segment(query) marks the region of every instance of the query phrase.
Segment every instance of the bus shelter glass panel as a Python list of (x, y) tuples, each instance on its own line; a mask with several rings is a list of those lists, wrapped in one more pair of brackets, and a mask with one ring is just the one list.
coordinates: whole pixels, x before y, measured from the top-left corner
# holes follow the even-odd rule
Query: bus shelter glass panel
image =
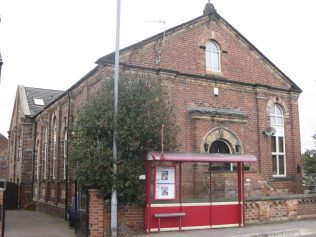
[(197, 203), (210, 202), (210, 180), (209, 163), (186, 162), (182, 164), (182, 170), (181, 191), (182, 203)]
[(210, 187), (211, 197), (212, 202), (233, 202), (238, 201), (238, 173), (237, 169), (233, 168), (238, 166), (234, 163), (230, 163), (229, 167), (234, 167), (231, 169), (225, 170), (213, 170), (212, 167), (217, 164), (212, 164), (211, 167), (210, 175), (211, 183)]
[[(182, 203), (224, 202), (233, 202), (238, 201), (238, 177), (237, 164), (233, 163), (224, 164), (224, 163), (213, 164), (209, 163), (199, 163), (187, 162), (182, 164), (181, 196)], [(215, 169), (214, 171), (214, 167), (221, 167), (221, 169)], [(227, 169), (222, 169), (224, 167), (230, 167)]]

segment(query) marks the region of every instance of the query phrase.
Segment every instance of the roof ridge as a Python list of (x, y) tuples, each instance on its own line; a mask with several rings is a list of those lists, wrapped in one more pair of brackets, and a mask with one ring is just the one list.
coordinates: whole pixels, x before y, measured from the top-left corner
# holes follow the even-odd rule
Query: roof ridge
[(41, 90), (57, 91), (64, 92), (64, 90), (51, 89), (43, 88), (34, 87), (24, 86), (24, 88), (36, 89)]

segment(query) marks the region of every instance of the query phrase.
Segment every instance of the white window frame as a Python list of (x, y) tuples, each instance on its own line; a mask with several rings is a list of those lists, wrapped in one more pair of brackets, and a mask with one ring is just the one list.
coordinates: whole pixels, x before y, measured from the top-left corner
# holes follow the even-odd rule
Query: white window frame
[[(284, 135), (284, 113), (282, 107), (277, 104), (273, 104), (270, 110), (270, 126), (276, 129), (276, 133), (271, 137), (272, 167), (273, 177), (286, 177), (287, 173), (286, 158), (285, 133)], [(283, 157), (283, 161), (284, 173), (280, 174), (280, 162), (282, 155)], [(280, 148), (279, 140), (282, 136), (283, 142), (282, 151), (278, 148)], [(273, 160), (275, 156), (276, 162), (276, 173), (274, 173)], [(272, 139), (275, 139), (275, 151), (273, 151), (272, 146)], [(277, 111), (279, 111), (282, 113), (277, 113)]]
[(45, 104), (43, 98), (39, 98), (33, 97), (33, 101), (35, 105), (39, 105), (44, 106)]
[[(208, 41), (205, 46), (205, 53), (206, 67), (207, 71), (217, 72), (221, 72), (221, 51), (219, 45), (214, 41)], [(217, 66), (215, 62), (217, 61), (218, 65), (218, 67), (215, 66)], [(213, 49), (215, 46), (216, 50)]]

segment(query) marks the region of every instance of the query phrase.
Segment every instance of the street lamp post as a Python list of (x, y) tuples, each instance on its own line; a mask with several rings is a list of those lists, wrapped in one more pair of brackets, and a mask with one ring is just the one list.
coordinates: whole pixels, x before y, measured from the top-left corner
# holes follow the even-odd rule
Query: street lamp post
[(116, 40), (115, 63), (115, 67), (114, 90), (114, 118), (113, 141), (113, 182), (111, 200), (111, 229), (112, 237), (116, 237), (117, 235), (117, 133), (118, 135), (117, 128), (118, 128), (117, 124), (118, 102), (118, 93), (119, 71), (119, 51), (120, 29), (120, 11), (121, 1), (117, 0), (117, 4), (116, 33)]

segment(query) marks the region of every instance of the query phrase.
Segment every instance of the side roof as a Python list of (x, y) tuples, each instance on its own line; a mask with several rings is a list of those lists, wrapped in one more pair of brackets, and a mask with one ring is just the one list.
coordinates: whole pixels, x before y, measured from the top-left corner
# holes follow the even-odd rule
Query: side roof
[(20, 96), (23, 109), (24, 115), (29, 116), (33, 116), (40, 112), (44, 107), (61, 95), (64, 91), (47, 89), (38, 88), (26, 87), (19, 85), (18, 88)]

